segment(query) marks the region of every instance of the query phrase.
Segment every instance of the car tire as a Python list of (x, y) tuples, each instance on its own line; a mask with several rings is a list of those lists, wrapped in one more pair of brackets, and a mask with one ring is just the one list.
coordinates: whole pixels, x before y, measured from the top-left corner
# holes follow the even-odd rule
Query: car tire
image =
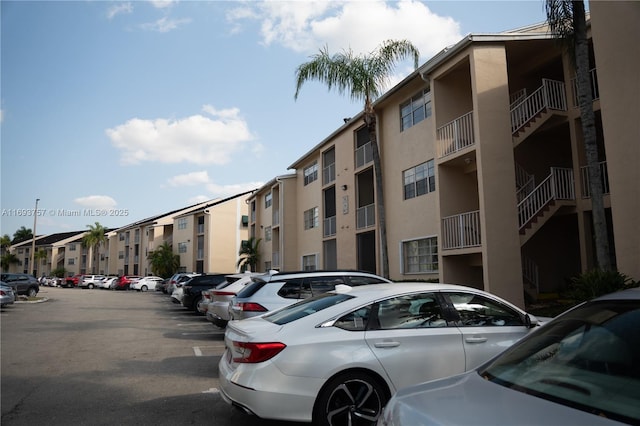
[(145, 285), (144, 284), (141, 288), (142, 293), (143, 292), (146, 292), (148, 289), (149, 288)]
[(342, 373), (328, 381), (320, 391), (314, 405), (312, 417), (314, 426), (359, 425), (375, 425), (378, 418), (381, 414), (384, 406), (390, 398), (389, 393), (385, 386), (381, 384), (379, 380), (367, 373), (358, 371)]
[(94, 288), (94, 284), (93, 283), (89, 283), (88, 286), (89, 289), (93, 289)]
[(33, 287), (28, 289), (27, 294), (28, 297), (36, 297), (38, 292), (37, 288), (33, 288)]

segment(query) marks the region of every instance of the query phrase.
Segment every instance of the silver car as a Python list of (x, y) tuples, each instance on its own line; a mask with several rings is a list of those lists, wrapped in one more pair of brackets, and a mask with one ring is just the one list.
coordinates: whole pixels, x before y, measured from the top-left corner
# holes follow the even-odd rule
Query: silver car
[(230, 318), (230, 306), (234, 297), (240, 291), (253, 282), (251, 277), (262, 275), (262, 274), (247, 272), (242, 274), (233, 274), (227, 277), (226, 281), (217, 286), (216, 288), (209, 290), (210, 298), (206, 311), (206, 319), (221, 328), (225, 328)]
[(640, 424), (640, 288), (635, 288), (598, 298), (565, 312), (487, 363), (468, 373), (401, 389), (389, 402), (378, 422), (379, 426), (448, 425), (513, 425), (518, 424), (541, 425), (589, 425)]
[(315, 296), (261, 316), (228, 323), (225, 333), (226, 350), (219, 363), (219, 389), (225, 401), (263, 418), (328, 425), (373, 424), (390, 396), (398, 389), (427, 380), (458, 374), (476, 367), (510, 346), (536, 327), (538, 320), (502, 299), (477, 289), (460, 286), (430, 283), (385, 283), (353, 287), (343, 286), (334, 291)]
[(11, 287), (4, 282), (0, 280), (0, 306), (4, 307), (4, 306), (15, 303), (15, 294), (12, 287)]

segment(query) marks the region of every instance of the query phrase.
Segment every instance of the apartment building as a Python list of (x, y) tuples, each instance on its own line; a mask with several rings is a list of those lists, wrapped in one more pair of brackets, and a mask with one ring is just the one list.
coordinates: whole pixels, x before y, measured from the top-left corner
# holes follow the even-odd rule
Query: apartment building
[[(390, 276), (394, 280), (433, 279), (483, 288), (523, 306), (525, 298), (562, 289), (570, 278), (594, 266), (589, 189), (572, 62), (542, 24), (504, 33), (471, 35), (442, 51), (376, 101), (379, 146), (382, 160)], [(281, 181), (259, 190), (250, 202), (256, 213), (251, 232), (269, 228), (272, 243), (260, 245), (263, 264), (278, 268), (294, 264), (307, 269), (340, 267), (381, 272), (374, 175), (370, 143), (360, 115), (348, 121), (291, 165), (297, 176), (289, 184), (290, 194), (283, 198)], [(594, 18), (596, 34), (608, 34), (592, 46), (592, 82), (598, 141), (610, 232), (619, 271), (639, 279), (639, 224), (630, 217), (638, 208), (638, 171), (628, 163), (638, 159), (638, 124), (629, 114), (638, 110), (638, 79), (635, 71), (640, 58), (619, 47), (622, 39), (640, 41), (632, 28), (615, 24), (638, 16), (637, 4), (622, 2), (619, 7), (594, 7), (593, 15), (606, 10), (600, 21)], [(277, 212), (295, 216), (295, 220), (277, 225), (279, 237), (274, 244), (273, 219), (266, 210), (277, 200)], [(604, 100), (615, 105), (613, 115), (603, 112)], [(623, 158), (625, 152), (634, 154), (631, 160)], [(625, 71), (619, 74), (615, 67), (624, 65)], [(283, 246), (282, 235), (292, 238)], [(600, 62), (597, 53), (607, 52)]]
[(220, 273), (233, 273), (237, 271), (237, 264), (242, 243), (248, 239), (249, 232), (248, 205), (247, 200), (252, 191), (248, 191), (222, 200), (207, 203), (203, 206), (175, 216), (173, 238), (174, 248), (180, 256), (181, 262), (181, 268), (185, 271)]

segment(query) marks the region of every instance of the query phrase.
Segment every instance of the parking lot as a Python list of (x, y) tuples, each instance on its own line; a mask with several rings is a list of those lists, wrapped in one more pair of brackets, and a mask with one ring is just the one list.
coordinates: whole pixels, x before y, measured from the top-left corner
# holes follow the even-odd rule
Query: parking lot
[(217, 364), (224, 349), (223, 332), (199, 316), (170, 301), (168, 296), (158, 292), (91, 290), (42, 287), (39, 296), (49, 299), (42, 303), (16, 303), (1, 310), (1, 389), (2, 425), (82, 425), (156, 425), (207, 424), (219, 426), (274, 425), (284, 423), (264, 421), (245, 414), (227, 405), (218, 394)]

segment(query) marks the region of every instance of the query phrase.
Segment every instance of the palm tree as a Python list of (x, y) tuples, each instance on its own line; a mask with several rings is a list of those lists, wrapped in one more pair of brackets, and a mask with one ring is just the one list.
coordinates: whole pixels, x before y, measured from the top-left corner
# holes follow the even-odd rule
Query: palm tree
[(2, 270), (6, 272), (8, 272), (11, 264), (18, 264), (22, 263), (20, 261), (15, 254), (8, 252), (1, 256), (0, 262)]
[(11, 247), (12, 242), (11, 238), (8, 234), (4, 234), (1, 238), (0, 236), (0, 249), (2, 252), (3, 255), (5, 251), (10, 245)]
[(180, 266), (180, 258), (178, 254), (173, 253), (172, 247), (166, 241), (156, 249), (150, 252), (148, 256), (151, 266), (152, 273), (161, 277), (169, 277), (179, 270)]
[(37, 250), (34, 254), (34, 262), (33, 269), (35, 270), (39, 269), (37, 267), (39, 261), (46, 260), (48, 256), (46, 250)]
[(23, 226), (17, 230), (13, 235), (12, 245), (13, 244), (14, 244), (22, 242), (30, 239), (33, 238), (33, 233), (31, 229), (25, 228), (25, 226)]
[(376, 123), (376, 114), (373, 103), (385, 90), (396, 62), (408, 58), (413, 58), (414, 68), (418, 66), (419, 53), (417, 48), (407, 40), (398, 41), (387, 40), (374, 51), (366, 55), (354, 55), (350, 49), (330, 56), (327, 47), (320, 49), (320, 53), (312, 56), (310, 61), (299, 66), (296, 71), (296, 86), (295, 99), (297, 99), (303, 84), (309, 80), (317, 80), (326, 84), (329, 90), (335, 87), (340, 94), (348, 92), (352, 100), (364, 101), (364, 110), (363, 119), (368, 131), (371, 144), (374, 167), (378, 222), (380, 238), (380, 256), (382, 264), (382, 276), (389, 278), (389, 266), (382, 171), (382, 167), (377, 138)]
[(90, 250), (89, 256), (90, 262), (90, 268), (93, 274), (95, 273), (93, 260), (98, 250), (97, 249), (99, 246), (107, 241), (106, 233), (107, 229), (102, 226), (98, 221), (93, 225), (86, 225), (89, 229), (88, 233), (83, 236), (82, 241), (82, 245)]
[(262, 239), (256, 239), (255, 237), (251, 237), (248, 241), (243, 241), (243, 242), (239, 251), (239, 255), (240, 257), (237, 263), (238, 268), (244, 267), (248, 267), (250, 271), (256, 271), (259, 263), (259, 245)]
[(592, 206), (592, 219), (595, 244), (596, 260), (599, 268), (606, 271), (612, 269), (607, 226), (603, 198), (603, 182), (599, 163), (594, 112), (593, 107), (593, 96), (590, 83), (589, 60), (589, 51), (584, 1), (546, 0), (545, 6), (548, 23), (553, 34), (559, 39), (570, 54), (576, 70), (577, 94), (580, 111), (584, 146), (589, 178), (589, 187)]

